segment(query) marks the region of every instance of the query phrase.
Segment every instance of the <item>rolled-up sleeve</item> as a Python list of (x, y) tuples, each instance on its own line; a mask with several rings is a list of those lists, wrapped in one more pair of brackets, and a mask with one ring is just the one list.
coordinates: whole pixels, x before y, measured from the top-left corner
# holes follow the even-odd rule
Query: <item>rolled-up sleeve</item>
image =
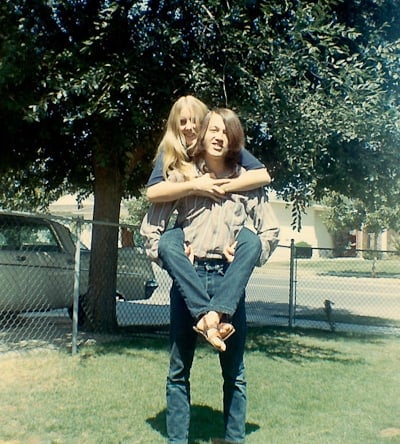
[(253, 222), (254, 228), (261, 241), (262, 247), (262, 251), (257, 266), (261, 266), (266, 263), (269, 258), (278, 245), (280, 229), (279, 228), (277, 218), (271, 205), (268, 201), (267, 195), (264, 189), (262, 188), (256, 190), (248, 202), (249, 208), (249, 214)]
[(140, 233), (143, 238), (145, 251), (148, 257), (155, 262), (160, 263), (158, 255), (158, 246), (160, 237), (165, 231), (175, 207), (175, 202), (167, 202), (165, 203), (156, 203), (151, 205), (141, 224)]

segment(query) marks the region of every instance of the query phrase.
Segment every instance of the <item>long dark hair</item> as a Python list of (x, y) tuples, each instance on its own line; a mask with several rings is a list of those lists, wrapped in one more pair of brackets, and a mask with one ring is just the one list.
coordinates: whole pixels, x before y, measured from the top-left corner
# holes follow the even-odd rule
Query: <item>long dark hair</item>
[(203, 121), (201, 126), (196, 144), (193, 151), (193, 157), (196, 164), (203, 157), (205, 149), (204, 142), (204, 138), (212, 115), (217, 114), (221, 116), (224, 122), (226, 129), (226, 133), (228, 141), (228, 152), (225, 161), (226, 165), (233, 168), (239, 161), (239, 153), (244, 146), (245, 140), (244, 132), (239, 118), (235, 112), (226, 108), (216, 108), (208, 112)]

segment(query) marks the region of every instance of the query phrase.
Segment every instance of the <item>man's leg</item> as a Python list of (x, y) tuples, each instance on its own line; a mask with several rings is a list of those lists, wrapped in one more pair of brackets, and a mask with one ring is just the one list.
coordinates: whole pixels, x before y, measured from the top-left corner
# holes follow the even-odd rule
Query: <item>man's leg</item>
[(159, 256), (162, 261), (165, 268), (174, 282), (185, 301), (188, 308), (193, 318), (197, 319), (203, 314), (209, 311), (208, 307), (210, 299), (193, 266), (189, 259), (186, 255), (184, 249), (184, 236), (182, 228), (175, 228), (165, 232), (160, 239), (158, 249)]
[[(244, 443), (245, 439), (246, 403), (247, 403), (246, 390), (246, 385), (244, 361), (244, 352), (246, 336), (246, 325), (245, 294), (243, 293), (241, 297), (236, 311), (232, 317), (232, 323), (237, 332), (226, 341), (226, 351), (219, 354), (219, 358), (223, 377), (223, 405), (225, 433), (224, 437), (227, 442), (238, 443)], [(221, 281), (224, 277), (219, 268), (215, 267), (214, 269), (202, 273), (198, 270), (199, 274), (203, 281), (212, 300), (217, 296), (216, 293), (220, 285)]]
[(225, 433), (225, 441), (235, 443), (245, 443), (246, 406), (247, 402), (246, 389), (246, 384), (244, 360), (244, 353), (246, 334), (246, 317), (244, 295), (243, 294), (238, 306), (237, 310), (232, 317), (232, 323), (237, 331), (227, 342), (227, 348), (225, 352), (220, 354), (220, 361), (224, 383), (223, 384), (223, 402)]
[(197, 336), (192, 327), (193, 322), (190, 314), (183, 299), (175, 285), (172, 286), (171, 293), (170, 318), (170, 363), (166, 386), (167, 411), (166, 418), (168, 441), (169, 444), (186, 444), (188, 439), (190, 420), (190, 372), (193, 360)]

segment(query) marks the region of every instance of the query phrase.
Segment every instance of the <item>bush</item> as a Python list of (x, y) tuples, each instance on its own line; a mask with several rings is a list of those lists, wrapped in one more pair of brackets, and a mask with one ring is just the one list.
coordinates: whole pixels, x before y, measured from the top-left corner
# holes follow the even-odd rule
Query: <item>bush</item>
[(296, 258), (304, 258), (308, 259), (312, 257), (312, 254), (313, 250), (311, 246), (311, 245), (306, 242), (302, 241), (295, 243), (295, 254)]

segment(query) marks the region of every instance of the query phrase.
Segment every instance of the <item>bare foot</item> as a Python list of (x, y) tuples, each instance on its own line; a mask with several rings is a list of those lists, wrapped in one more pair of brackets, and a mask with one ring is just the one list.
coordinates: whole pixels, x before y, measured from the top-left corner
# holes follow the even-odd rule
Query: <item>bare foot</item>
[(222, 322), (218, 324), (218, 329), (220, 333), (221, 337), (222, 340), (225, 341), (231, 336), (235, 333), (235, 329), (233, 325), (231, 323), (227, 322)]
[(193, 327), (196, 332), (200, 334), (215, 348), (219, 351), (222, 352), (226, 350), (226, 346), (223, 340), (220, 332), (218, 327), (221, 317), (219, 313), (212, 311), (210, 311), (199, 320), (195, 327)]

